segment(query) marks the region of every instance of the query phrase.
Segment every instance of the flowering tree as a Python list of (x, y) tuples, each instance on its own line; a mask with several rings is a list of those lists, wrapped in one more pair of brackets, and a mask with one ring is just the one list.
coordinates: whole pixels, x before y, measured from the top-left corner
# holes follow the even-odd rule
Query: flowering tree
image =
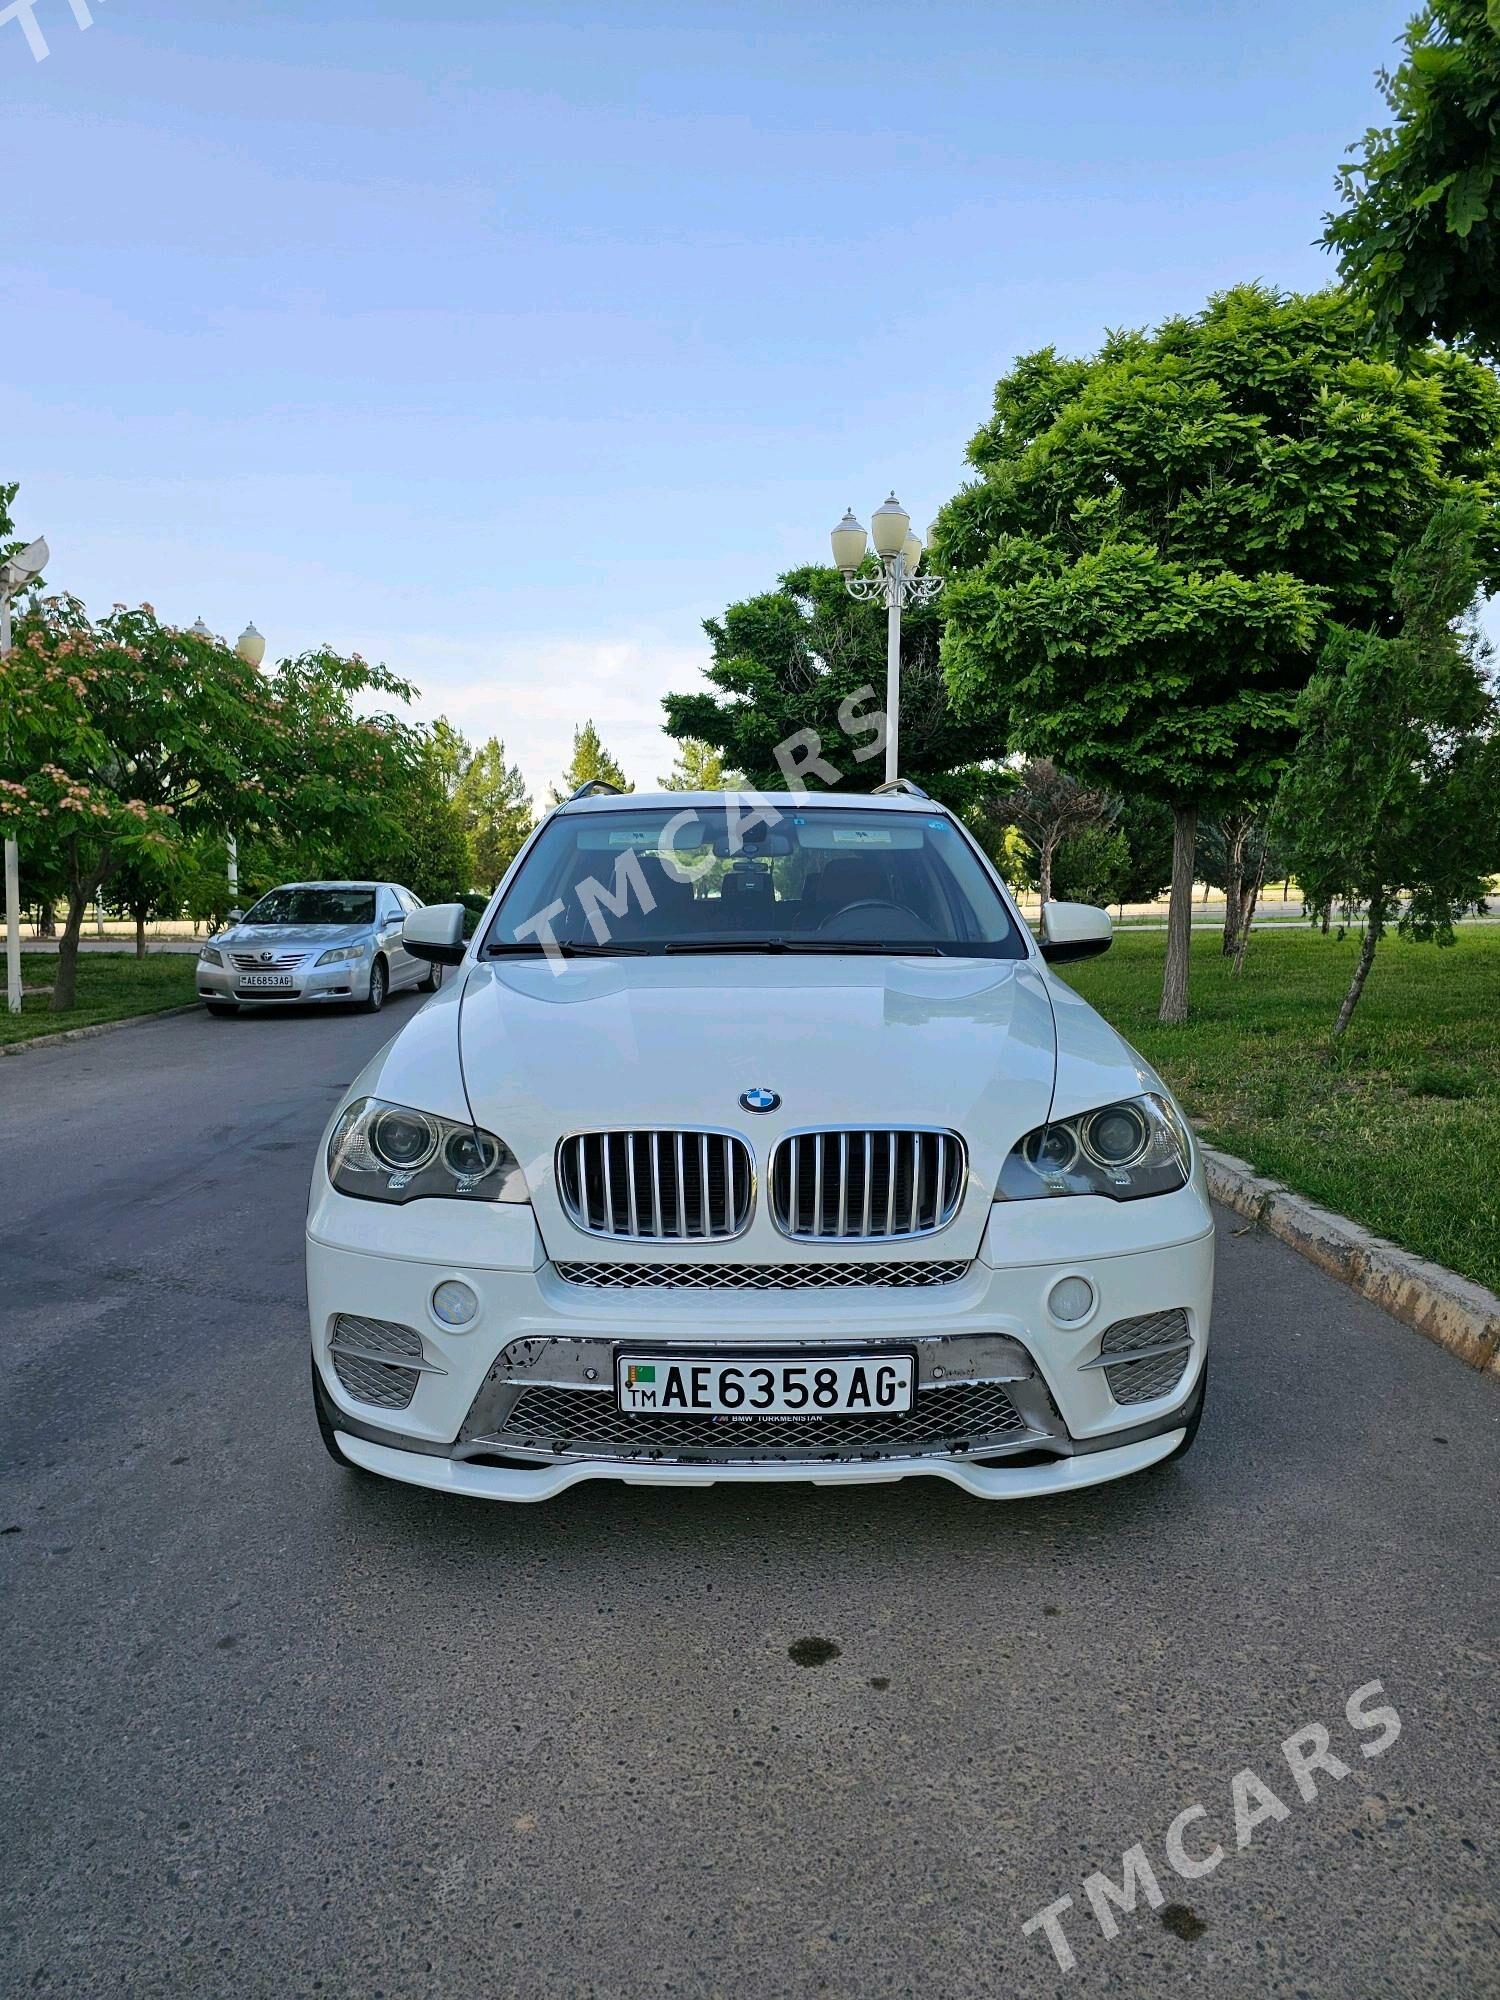
[(0, 669), (0, 825), (55, 854), (70, 906), (59, 949), (52, 1008), (62, 1011), (74, 1004), (78, 942), (84, 909), (128, 860), (147, 865), (196, 832), (213, 829), (246, 832), (276, 824), (308, 832), (384, 825), (387, 795), (415, 755), (411, 730), (387, 715), (359, 717), (354, 702), (374, 691), (407, 699), (413, 690), (385, 669), (323, 650), (264, 673), (245, 664), (222, 641), (160, 623), (150, 605), (119, 607), (95, 623), (73, 597), (49, 597), (18, 622), (14, 651)]

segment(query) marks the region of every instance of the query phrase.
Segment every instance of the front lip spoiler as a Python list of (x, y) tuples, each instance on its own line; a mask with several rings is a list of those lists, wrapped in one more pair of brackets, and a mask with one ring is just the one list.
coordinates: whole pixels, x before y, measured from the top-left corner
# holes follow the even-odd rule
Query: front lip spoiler
[(637, 1486), (701, 1488), (719, 1484), (873, 1485), (921, 1476), (943, 1478), (977, 1498), (1001, 1500), (1059, 1496), (1141, 1471), (1169, 1456), (1186, 1433), (1179, 1415), (1175, 1428), (1128, 1445), (1104, 1440), (1108, 1447), (1033, 1465), (1009, 1466), (931, 1457), (833, 1463), (742, 1465), (633, 1464), (584, 1460), (542, 1465), (531, 1471), (436, 1456), (433, 1449), (401, 1450), (354, 1435), (338, 1424), (338, 1446), (356, 1466), (397, 1481), (462, 1497), (521, 1503), (548, 1500), (583, 1481), (604, 1479)]

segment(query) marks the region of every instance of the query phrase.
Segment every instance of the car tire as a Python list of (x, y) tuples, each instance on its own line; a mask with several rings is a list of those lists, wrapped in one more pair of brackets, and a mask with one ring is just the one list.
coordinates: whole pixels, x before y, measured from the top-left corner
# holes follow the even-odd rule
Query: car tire
[(208, 1014), (221, 1018), (228, 1018), (237, 1015), (239, 1011), (238, 1005), (232, 1002), (206, 1001), (205, 1004)]
[(377, 957), (372, 964), (368, 994), (362, 1004), (365, 1011), (377, 1014), (384, 1005), (388, 990), (388, 973), (384, 958)]
[(348, 1458), (338, 1444), (335, 1429), (334, 1415), (321, 1380), (315, 1359), (311, 1359), (311, 1367), (314, 1410), (319, 1434), (328, 1454), (343, 1470), (362, 1480), (373, 1479), (374, 1475)]
[(1208, 1362), (1206, 1357), (1187, 1417), (1184, 1436), (1173, 1450), (1148, 1470), (1157, 1472), (1181, 1459), (1193, 1446), (1199, 1431), (1205, 1405), (1208, 1379)]
[(427, 993), (431, 993), (437, 991), (441, 985), (443, 976), (443, 967), (433, 962), (419, 984), (418, 990)]

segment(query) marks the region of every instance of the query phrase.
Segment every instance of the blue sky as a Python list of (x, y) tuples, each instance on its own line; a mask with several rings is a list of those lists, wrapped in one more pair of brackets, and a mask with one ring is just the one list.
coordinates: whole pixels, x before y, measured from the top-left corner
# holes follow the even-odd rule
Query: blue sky
[(1380, 113), (1372, 72), (1391, 55), (1409, 0), (1067, 0), (914, 6), (696, 5), (262, 4), (92, 0), (93, 26), (80, 31), (67, 0), (32, 0), (49, 54), (35, 62), (14, 19), (0, 34), (0, 476), (22, 481), (17, 529), (50, 537), (53, 581), (101, 609), (121, 598), (234, 635), (252, 615), (277, 655), (322, 641), (389, 661), (472, 735), (501, 734), (539, 790), (566, 762), (574, 723), (591, 714), (638, 784), (669, 770), (658, 696), (694, 684), (706, 651), (699, 622), (798, 561), (827, 558), (827, 529), (851, 501), (864, 519), (892, 484), (922, 525), (963, 477), (962, 451), (1013, 355), (1047, 343), (1087, 352), (1107, 326), (1150, 323), (1246, 276), (1303, 288), (1332, 276), (1315, 238), (1343, 149)]

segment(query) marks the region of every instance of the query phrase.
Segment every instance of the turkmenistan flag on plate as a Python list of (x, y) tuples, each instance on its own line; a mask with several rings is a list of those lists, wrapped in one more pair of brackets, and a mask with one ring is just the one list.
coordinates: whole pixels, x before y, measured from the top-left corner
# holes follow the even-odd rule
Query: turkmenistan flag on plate
[(627, 1386), (634, 1387), (641, 1384), (654, 1383), (656, 1379), (656, 1371), (655, 1364), (627, 1364)]

